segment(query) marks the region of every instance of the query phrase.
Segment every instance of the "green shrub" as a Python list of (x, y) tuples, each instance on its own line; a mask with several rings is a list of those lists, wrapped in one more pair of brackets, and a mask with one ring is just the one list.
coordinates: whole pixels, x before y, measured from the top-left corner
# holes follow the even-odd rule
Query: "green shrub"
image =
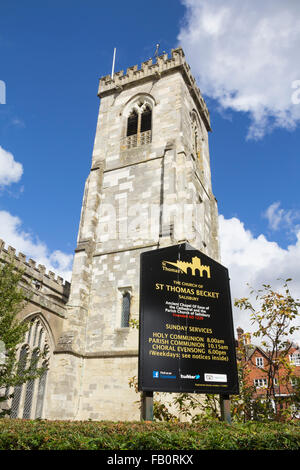
[(211, 421), (190, 424), (186, 423), (136, 422), (81, 422), (30, 420), (0, 419), (0, 450), (205, 450), (296, 450), (300, 448), (300, 423), (268, 423), (248, 422), (244, 424), (240, 423), (229, 425), (223, 422)]

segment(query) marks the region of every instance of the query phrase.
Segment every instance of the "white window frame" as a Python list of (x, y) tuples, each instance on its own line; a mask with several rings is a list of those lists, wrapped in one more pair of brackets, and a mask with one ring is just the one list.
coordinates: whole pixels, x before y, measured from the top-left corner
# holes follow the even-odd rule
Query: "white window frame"
[(263, 357), (256, 357), (256, 366), (260, 368), (264, 367), (264, 361)]
[(290, 383), (293, 387), (297, 385), (297, 377), (294, 377), (290, 378)]
[(289, 356), (290, 360), (290, 363), (296, 366), (300, 366), (300, 352), (296, 352), (298, 353), (294, 353)]
[(260, 378), (258, 379), (254, 379), (254, 386), (257, 388), (263, 388), (267, 387), (267, 378)]

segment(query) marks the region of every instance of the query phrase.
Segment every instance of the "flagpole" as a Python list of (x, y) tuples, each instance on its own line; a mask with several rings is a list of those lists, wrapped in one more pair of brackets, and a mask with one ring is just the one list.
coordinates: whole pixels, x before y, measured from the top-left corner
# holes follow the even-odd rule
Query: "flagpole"
[(113, 59), (112, 67), (111, 78), (113, 80), (114, 73), (115, 61), (116, 52), (116, 48), (114, 48)]

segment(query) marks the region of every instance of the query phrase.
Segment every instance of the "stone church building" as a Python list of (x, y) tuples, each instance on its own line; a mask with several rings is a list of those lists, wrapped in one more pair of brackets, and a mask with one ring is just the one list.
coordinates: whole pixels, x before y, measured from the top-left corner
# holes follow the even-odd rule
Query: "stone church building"
[(25, 276), (30, 280), (33, 296), (22, 314), (22, 320), (30, 322), (30, 327), (24, 344), (20, 346), (20, 358), (24, 361), (29, 360), (32, 349), (37, 346), (47, 351), (48, 369), (41, 378), (16, 388), (12, 404), (12, 417), (81, 420), (140, 420), (138, 396), (129, 385), (129, 379), (137, 375), (138, 363), (138, 330), (130, 325), (139, 319), (139, 261), (141, 252), (186, 242), (214, 259), (219, 260), (217, 213), (217, 204), (212, 192), (208, 138), (210, 127), (209, 113), (181, 48), (173, 49), (170, 57), (166, 54), (157, 57), (153, 64), (151, 59), (142, 64), (100, 79), (98, 95), (100, 99), (100, 105), (90, 172), (85, 185), (71, 284), (58, 277), (33, 261), (0, 242), (0, 261), (6, 260), (9, 254), (14, 256), (17, 264), (25, 269)]

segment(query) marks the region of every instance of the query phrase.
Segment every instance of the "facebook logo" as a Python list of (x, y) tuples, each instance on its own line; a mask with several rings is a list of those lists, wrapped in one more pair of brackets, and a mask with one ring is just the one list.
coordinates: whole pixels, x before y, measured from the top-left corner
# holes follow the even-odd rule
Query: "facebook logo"
[(159, 378), (159, 371), (153, 371), (153, 378)]

